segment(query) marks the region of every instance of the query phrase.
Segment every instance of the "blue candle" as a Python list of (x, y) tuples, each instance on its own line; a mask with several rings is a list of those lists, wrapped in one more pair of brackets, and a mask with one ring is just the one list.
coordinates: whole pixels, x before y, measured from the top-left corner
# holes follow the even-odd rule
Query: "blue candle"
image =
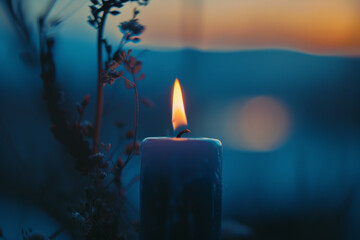
[[(221, 233), (221, 182), (222, 148), (220, 140), (205, 138), (183, 138), (178, 137), (174, 138), (159, 137), (155, 138), (147, 138), (142, 142), (141, 150), (140, 208), (140, 240), (215, 240), (219, 240)], [(174, 87), (173, 100), (173, 124), (175, 130), (187, 125), (180, 87), (177, 80)], [(177, 101), (181, 100), (181, 105)]]

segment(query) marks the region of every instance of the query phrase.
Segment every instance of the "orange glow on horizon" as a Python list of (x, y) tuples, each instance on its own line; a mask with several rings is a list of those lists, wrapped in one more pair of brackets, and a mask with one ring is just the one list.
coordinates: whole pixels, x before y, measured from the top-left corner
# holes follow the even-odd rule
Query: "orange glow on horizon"
[(173, 93), (172, 113), (172, 122), (174, 131), (176, 131), (179, 127), (186, 126), (187, 126), (187, 120), (185, 111), (184, 106), (183, 98), (180, 84), (178, 79), (176, 79), (174, 84)]
[[(148, 25), (143, 37), (144, 44), (156, 46), (194, 47), (201, 49), (214, 49), (224, 50), (270, 48), (277, 48), (294, 49), (317, 54), (332, 55), (360, 55), (360, 16), (358, 12), (360, 8), (360, 2), (356, 0), (304, 0), (300, 1), (284, 0), (275, 0), (271, 1), (261, 0), (245, 0), (241, 1), (235, 0), (220, 1), (214, 0), (193, 1), (185, 0), (180, 4), (179, 2), (165, 1), (152, 2), (142, 13), (141, 17)], [(166, 7), (161, 6), (166, 3)]]
[[(138, 7), (141, 12), (138, 17), (140, 22), (145, 25), (146, 30), (141, 37), (142, 41), (139, 47), (160, 48), (180, 48), (187, 47), (205, 50), (220, 50), (231, 51), (235, 50), (272, 48), (288, 49), (315, 54), (326, 55), (360, 56), (360, 0), (303, 0), (299, 1), (289, 0), (226, 0), (222, 1), (214, 0), (193, 0), (173, 1), (159, 0), (150, 2), (148, 6), (137, 6), (135, 2), (124, 6), (122, 13), (115, 17), (107, 18), (106, 32), (114, 43), (123, 37), (117, 27), (118, 23), (132, 18), (133, 7)], [(69, 18), (62, 28), (62, 32), (72, 37), (81, 38), (89, 42), (89, 34), (94, 34), (94, 32), (83, 19), (89, 14), (89, 6), (85, 3), (80, 11)], [(72, 34), (81, 30), (81, 34)]]

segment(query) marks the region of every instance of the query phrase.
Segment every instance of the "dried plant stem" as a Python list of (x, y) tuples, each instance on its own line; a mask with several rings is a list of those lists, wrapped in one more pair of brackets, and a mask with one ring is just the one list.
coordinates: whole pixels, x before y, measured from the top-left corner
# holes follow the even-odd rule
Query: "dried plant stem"
[[(136, 82), (136, 78), (134, 74), (132, 74), (132, 75), (134, 82), (132, 86), (133, 86), (134, 92), (134, 103), (135, 101), (134, 108), (134, 134), (133, 141), (130, 153), (128, 154), (127, 158), (124, 163), (121, 169), (121, 172), (130, 161), (135, 152), (137, 135), (138, 128), (139, 112), (139, 99), (137, 87)], [(113, 179), (104, 186), (103, 185), (103, 189), (107, 189), (115, 180), (115, 176)], [(128, 79), (123, 76), (120, 77), (124, 79), (130, 82)]]
[(124, 34), (119, 44), (119, 45), (118, 49), (121, 50), (122, 49), (124, 44), (125, 44), (125, 42), (126, 36), (127, 38), (129, 33), (127, 31), (126, 34)]
[(100, 136), (101, 126), (103, 107), (103, 85), (101, 77), (102, 71), (103, 73), (102, 52), (102, 44), (103, 34), (107, 13), (108, 15), (108, 10), (105, 10), (102, 17), (101, 18), (101, 23), (98, 29), (97, 49), (98, 53), (98, 75), (97, 90), (97, 94), (96, 111), (94, 132), (93, 145), (93, 153), (97, 153), (99, 150), (99, 140)]
[(137, 135), (138, 128), (139, 112), (139, 100), (137, 87), (136, 78), (134, 74), (132, 74), (133, 80), (134, 80), (134, 84), (133, 88), (134, 88), (135, 97), (134, 101), (135, 103), (134, 108), (134, 134), (132, 147), (130, 152), (122, 168), (123, 168), (128, 164), (132, 157), (135, 151)]

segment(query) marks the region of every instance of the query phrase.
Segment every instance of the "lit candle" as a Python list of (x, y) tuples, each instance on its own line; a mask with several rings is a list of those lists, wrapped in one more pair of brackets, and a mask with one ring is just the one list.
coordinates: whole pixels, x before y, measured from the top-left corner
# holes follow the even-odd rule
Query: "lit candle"
[[(141, 148), (140, 209), (140, 240), (219, 240), (221, 233), (221, 194), (222, 146), (219, 140), (207, 138), (181, 138), (182, 133), (190, 132), (185, 130), (179, 133), (177, 137), (172, 138), (162, 137), (153, 137), (144, 139)], [(175, 133), (182, 128), (187, 127), (187, 122), (180, 85), (177, 78), (174, 85), (172, 121)]]

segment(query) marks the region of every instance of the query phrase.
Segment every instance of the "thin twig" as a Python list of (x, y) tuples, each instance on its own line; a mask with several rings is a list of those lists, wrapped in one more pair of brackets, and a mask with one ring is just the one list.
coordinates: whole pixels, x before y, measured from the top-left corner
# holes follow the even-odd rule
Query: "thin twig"
[(93, 153), (97, 153), (99, 149), (99, 141), (101, 128), (101, 124), (103, 107), (103, 84), (102, 80), (101, 75), (103, 71), (102, 55), (103, 33), (107, 15), (109, 10), (110, 9), (106, 9), (103, 13), (103, 14), (101, 18), (101, 23), (98, 29), (97, 49), (98, 51), (98, 73), (97, 94), (96, 110), (94, 134), (93, 143)]
[(129, 182), (123, 189), (124, 192), (127, 192), (133, 185), (139, 181), (140, 177), (139, 173), (138, 175), (134, 176)]
[(128, 30), (126, 33), (127, 34), (124, 34), (119, 44), (118, 49), (119, 50), (121, 50), (125, 44), (125, 40), (126, 40), (129, 34)]
[(139, 103), (137, 87), (136, 78), (133, 72), (132, 75), (132, 76), (134, 80), (134, 86), (135, 98), (135, 102), (134, 121), (134, 131), (133, 144), (130, 152), (127, 158), (122, 167), (123, 169), (129, 163), (135, 151), (137, 135), (138, 126), (139, 112)]
[[(111, 103), (115, 102), (114, 101), (114, 97), (115, 99), (116, 95), (118, 92), (119, 85), (118, 84), (114, 84), (115, 86), (112, 91), (110, 97), (106, 100), (104, 101), (106, 101), (104, 105), (103, 113), (103, 117), (107, 116), (111, 111), (108, 109), (112, 109)], [(114, 106), (115, 109), (118, 106)]]
[(55, 232), (51, 235), (49, 237), (50, 240), (53, 239), (54, 239), (61, 233), (65, 230), (65, 227), (63, 226), (60, 228)]
[(109, 154), (108, 161), (112, 161), (111, 160), (121, 148), (120, 149), (121, 145), (121, 144), (124, 139), (124, 137), (120, 137), (119, 142), (118, 140), (117, 146), (116, 146), (112, 149), (115, 149)]

